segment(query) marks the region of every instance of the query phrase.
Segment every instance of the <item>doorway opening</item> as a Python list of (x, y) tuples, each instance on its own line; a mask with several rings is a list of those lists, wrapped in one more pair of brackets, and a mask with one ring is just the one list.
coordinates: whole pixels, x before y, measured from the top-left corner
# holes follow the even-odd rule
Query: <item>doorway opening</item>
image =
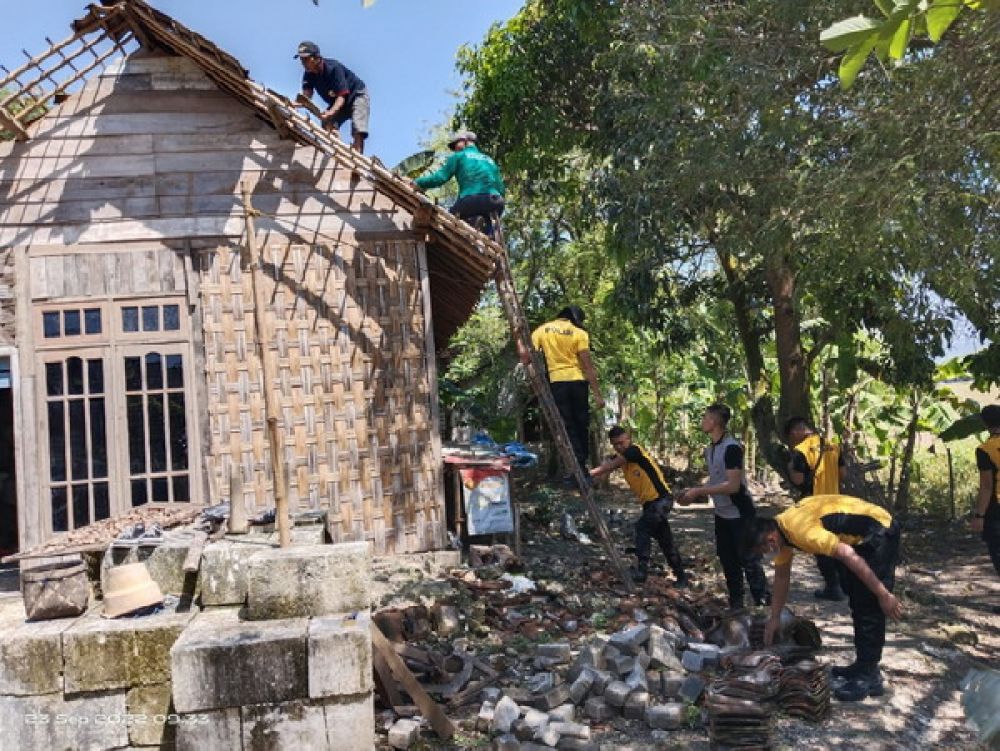
[(10, 356), (0, 356), (0, 557), (18, 552), (18, 523), (15, 460), (14, 401), (13, 378)]

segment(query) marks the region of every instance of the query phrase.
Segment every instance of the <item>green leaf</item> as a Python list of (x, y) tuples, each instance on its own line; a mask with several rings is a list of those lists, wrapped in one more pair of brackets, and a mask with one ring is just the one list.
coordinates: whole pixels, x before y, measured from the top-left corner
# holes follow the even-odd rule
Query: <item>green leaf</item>
[[(858, 15), (835, 23), (820, 33), (820, 42), (828, 49), (835, 52), (845, 51), (856, 47), (875, 35), (881, 30), (883, 22), (874, 20), (862, 15)], [(867, 50), (864, 56), (867, 57)]]
[(893, 0), (874, 0), (875, 4), (886, 17), (890, 16), (894, 8)]
[(909, 44), (912, 23), (908, 18), (903, 20), (892, 37), (889, 47), (889, 57), (896, 60), (902, 59)]
[(846, 89), (851, 88), (858, 74), (864, 65), (870, 53), (874, 48), (877, 42), (877, 34), (872, 34), (869, 38), (847, 52), (841, 60), (838, 73), (841, 79), (841, 85)]
[(393, 173), (411, 178), (415, 178), (427, 170), (433, 164), (435, 157), (435, 152), (432, 150), (425, 150), (416, 153), (404, 159), (392, 169)]
[(977, 414), (971, 414), (957, 420), (939, 434), (939, 438), (943, 441), (948, 442), (961, 439), (978, 434), (984, 430), (981, 417)]
[(934, 4), (928, 9), (926, 15), (928, 34), (933, 42), (938, 42), (963, 9), (963, 3), (959, 0), (935, 0)]

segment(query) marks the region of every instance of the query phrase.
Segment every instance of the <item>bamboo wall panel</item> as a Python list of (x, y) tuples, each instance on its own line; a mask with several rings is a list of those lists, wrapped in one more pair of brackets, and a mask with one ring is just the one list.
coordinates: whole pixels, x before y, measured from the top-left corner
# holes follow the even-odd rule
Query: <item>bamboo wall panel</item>
[[(426, 354), (427, 330), (417, 243), (402, 240), (337, 246), (271, 245), (265, 248), (268, 309), (265, 316), (266, 345), (277, 361), (280, 422), (291, 510), (328, 509), (328, 526), (335, 542), (370, 540), (378, 553), (412, 552), (442, 547), (444, 540), (443, 499), (440, 495), (440, 460), (433, 438), (438, 428), (432, 416), (433, 388)], [(208, 463), (217, 480), (212, 485), (228, 491), (231, 462), (238, 462), (247, 505), (256, 510), (273, 504), (262, 387), (263, 370), (254, 340), (252, 291), (249, 272), (241, 268), (239, 248), (226, 246), (203, 252), (199, 260), (212, 445)]]
[(0, 344), (14, 344), (16, 340), (15, 293), (14, 281), (15, 277), (15, 262), (14, 251), (9, 248), (0, 248)]

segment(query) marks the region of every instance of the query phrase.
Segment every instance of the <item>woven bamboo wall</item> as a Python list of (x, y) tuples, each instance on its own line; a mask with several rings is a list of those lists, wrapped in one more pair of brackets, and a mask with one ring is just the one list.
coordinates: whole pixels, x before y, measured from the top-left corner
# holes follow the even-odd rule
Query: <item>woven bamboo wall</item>
[[(271, 245), (264, 249), (267, 310), (264, 339), (277, 360), (281, 436), (288, 475), (289, 502), (291, 510), (328, 509), (329, 529), (335, 542), (371, 540), (377, 553), (410, 552), (442, 547), (444, 530), (440, 459), (437, 449), (432, 366), (428, 358), (424, 292), (426, 275), (421, 246), (408, 239), (336, 246)], [(225, 246), (203, 252), (199, 258), (211, 435), (208, 468), (214, 500), (227, 499), (232, 462), (239, 465), (247, 508), (256, 509), (274, 505), (262, 390), (263, 369), (255, 345), (251, 277), (241, 266), (239, 246)]]
[(9, 248), (0, 248), (0, 344), (15, 344), (15, 309), (14, 286), (14, 258), (13, 251)]

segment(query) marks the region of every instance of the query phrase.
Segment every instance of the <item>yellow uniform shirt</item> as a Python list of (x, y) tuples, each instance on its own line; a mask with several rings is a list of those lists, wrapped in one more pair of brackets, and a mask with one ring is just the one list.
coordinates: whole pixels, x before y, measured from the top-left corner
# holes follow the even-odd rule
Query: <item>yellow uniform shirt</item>
[(622, 456), (626, 461), (623, 469), (626, 481), (638, 500), (643, 504), (669, 495), (667, 483), (659, 466), (647, 452), (637, 445), (633, 444), (623, 451)]
[(794, 450), (800, 453), (805, 458), (806, 467), (796, 466), (793, 457), (793, 465), (797, 471), (807, 470), (806, 475), (806, 486), (804, 490), (804, 496), (819, 495), (832, 495), (840, 493), (839, 467), (840, 463), (840, 449), (838, 445), (824, 442), (820, 435), (814, 433), (795, 446)]
[[(977, 452), (977, 465), (980, 471), (992, 471), (993, 475), (994, 487), (993, 494), (991, 502), (1000, 502), (1000, 435), (993, 435), (985, 442), (978, 447)], [(984, 456), (986, 461), (983, 461), (982, 456)]]
[(782, 535), (791, 547), (784, 547), (774, 560), (774, 565), (786, 565), (791, 561), (794, 547), (807, 553), (831, 556), (840, 542), (853, 546), (875, 533), (891, 526), (892, 518), (888, 511), (878, 506), (854, 497), (843, 495), (817, 495), (805, 499), (796, 506), (779, 514), (775, 518)]
[(566, 319), (557, 319), (536, 328), (532, 335), (532, 346), (544, 354), (550, 382), (580, 381), (585, 379), (578, 357), (579, 352), (589, 350), (589, 334)]

